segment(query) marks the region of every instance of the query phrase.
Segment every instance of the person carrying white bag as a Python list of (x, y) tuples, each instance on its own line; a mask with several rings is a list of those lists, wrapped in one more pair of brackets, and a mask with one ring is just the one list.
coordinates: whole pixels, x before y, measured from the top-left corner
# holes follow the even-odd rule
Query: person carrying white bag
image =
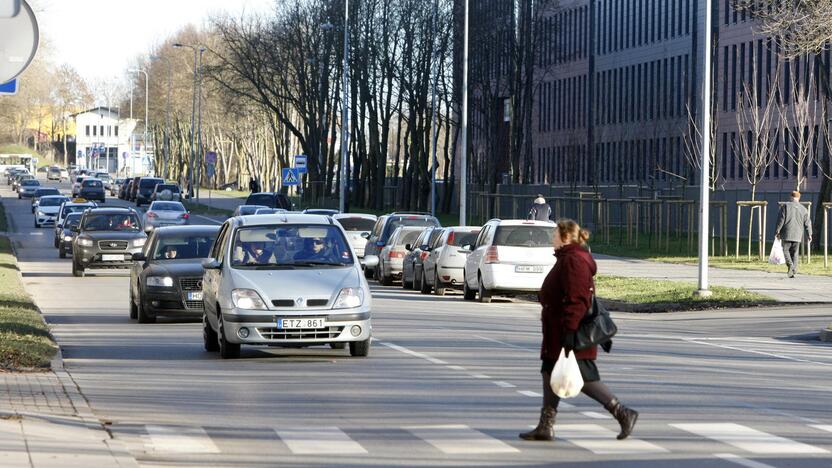
[(782, 244), (781, 240), (776, 238), (773, 243), (769, 259), (769, 263), (775, 265), (782, 265), (786, 264), (786, 261)]
[[(626, 438), (632, 433), (638, 417), (637, 412), (624, 406), (601, 380), (595, 361), (597, 357), (597, 344), (575, 351), (576, 333), (593, 305), (594, 276), (598, 267), (585, 245), (590, 235), (573, 220), (563, 219), (557, 221), (553, 237), (556, 263), (545, 279), (539, 294), (539, 300), (542, 306), (541, 318), (542, 322), (541, 371), (543, 383), (543, 403), (538, 425), (531, 431), (519, 434), (521, 440), (550, 441), (554, 439), (554, 424), (560, 398), (576, 396), (579, 391), (600, 403), (610, 412), (620, 425), (619, 441)], [(599, 342), (607, 352), (611, 347), (611, 341)]]

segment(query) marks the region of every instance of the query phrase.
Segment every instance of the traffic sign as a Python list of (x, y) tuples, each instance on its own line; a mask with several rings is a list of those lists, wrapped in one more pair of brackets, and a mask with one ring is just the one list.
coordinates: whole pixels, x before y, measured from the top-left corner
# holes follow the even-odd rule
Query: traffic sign
[(206, 168), (206, 174), (208, 178), (213, 179), (215, 175), (215, 165), (211, 163), (209, 163)]
[(4, 83), (17, 77), (28, 67), (35, 57), (38, 48), (40, 37), (39, 27), (34, 12), (27, 2), (21, 0), (20, 9), (16, 6), (6, 13), (17, 13), (9, 17), (0, 17), (0, 60), (0, 83)]
[(300, 184), (300, 176), (297, 168), (282, 168), (282, 186), (296, 186)]
[(18, 90), (18, 83), (17, 78), (6, 83), (0, 84), (0, 95), (13, 95), (17, 94)]
[(216, 165), (217, 161), (217, 153), (213, 151), (207, 151), (205, 155), (205, 162), (209, 165)]
[(295, 167), (301, 175), (302, 174), (307, 173), (307, 156), (302, 154), (295, 156)]

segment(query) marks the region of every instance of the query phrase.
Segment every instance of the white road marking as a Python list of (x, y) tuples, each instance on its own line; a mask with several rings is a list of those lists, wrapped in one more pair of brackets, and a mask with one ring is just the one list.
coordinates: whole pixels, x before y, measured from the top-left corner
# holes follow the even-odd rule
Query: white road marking
[(453, 455), (464, 455), (498, 453), (515, 453), (519, 450), (499, 440), (464, 425), (438, 425), (434, 426), (418, 426), (404, 427), (404, 429), (446, 454)]
[(516, 388), (516, 385), (507, 382), (501, 381), (494, 381), (496, 382), (492, 382), (496, 385), (503, 388)]
[(714, 454), (714, 456), (723, 460), (743, 466), (750, 468), (774, 468), (773, 466), (752, 460), (741, 457), (739, 455), (727, 453), (717, 453), (719, 454)]
[(449, 369), (457, 371), (466, 371), (466, 369), (464, 367), (456, 365), (447, 365), (449, 366), (445, 366)]
[(576, 406), (570, 403), (561, 400), (558, 405), (559, 409), (574, 409)]
[(395, 344), (379, 341), (378, 343), (384, 346), (418, 358), (426, 360), (434, 364), (447, 365), (448, 363), (439, 359), (423, 354)]
[(479, 335), (472, 335), (475, 337), (484, 340), (500, 344), (504, 346), (526, 352), (540, 352), (535, 350), (515, 345), (499, 340)]
[(478, 379), (490, 379), (491, 377), (487, 375), (483, 374), (472, 374), (471, 377)]
[(179, 427), (169, 426), (147, 425), (145, 427), (150, 439), (152, 447), (155, 452), (168, 453), (195, 453), (216, 454), (221, 452), (211, 438), (202, 427)]
[(743, 348), (702, 341), (698, 338), (684, 338), (682, 339), (687, 342), (726, 349), (743, 352), (761, 355), (787, 360), (804, 363), (814, 364), (828, 367), (832, 367), (832, 363), (826, 363), (792, 357), (779, 354), (771, 353)]
[(632, 454), (665, 453), (669, 450), (649, 442), (631, 437), (621, 441), (616, 440), (616, 432), (596, 424), (575, 424), (573, 425), (557, 425), (555, 432), (557, 438), (565, 440), (575, 445), (591, 451), (596, 454), (620, 454), (627, 455)]
[(346, 434), (337, 427), (302, 427), (304, 428), (280, 429), (275, 429), (276, 433), (294, 454), (302, 455), (307, 454), (366, 454), (367, 452), (360, 444), (354, 441)]
[(605, 414), (593, 411), (583, 411), (585, 412), (581, 412), (581, 414), (592, 419), (612, 419), (612, 418), (609, 414)]
[(518, 390), (517, 393), (518, 393), (525, 396), (532, 397), (541, 397), (543, 396), (539, 393), (533, 391), (523, 390)]
[(828, 432), (832, 432), (832, 425), (824, 425), (816, 424), (814, 425), (810, 425), (810, 427), (824, 431)]
[(829, 453), (827, 450), (757, 430), (736, 423), (695, 423), (691, 424), (671, 424), (670, 426), (736, 447), (751, 453), (763, 455), (788, 454), (812, 454)]

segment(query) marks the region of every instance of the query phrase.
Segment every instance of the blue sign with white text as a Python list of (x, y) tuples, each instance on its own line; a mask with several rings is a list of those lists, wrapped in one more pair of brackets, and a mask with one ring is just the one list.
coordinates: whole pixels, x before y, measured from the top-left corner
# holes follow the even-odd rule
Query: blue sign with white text
[(17, 94), (18, 90), (18, 83), (17, 78), (9, 82), (0, 84), (0, 95), (12, 95)]

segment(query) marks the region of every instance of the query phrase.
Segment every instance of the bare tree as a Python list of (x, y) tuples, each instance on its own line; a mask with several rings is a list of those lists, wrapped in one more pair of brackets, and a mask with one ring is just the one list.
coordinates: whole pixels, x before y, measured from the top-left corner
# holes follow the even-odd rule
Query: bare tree
[(779, 115), (784, 135), (788, 135), (788, 140), (791, 144), (784, 144), (784, 151), (787, 157), (786, 163), (791, 162), (792, 173), (795, 178), (795, 190), (799, 191), (803, 188), (808, 168), (814, 165), (815, 157), (816, 123), (819, 112), (813, 62), (808, 57), (804, 57), (798, 64), (793, 60), (788, 62), (789, 75), (793, 78), (789, 93), (790, 103), (779, 103)]
[[(697, 171), (701, 171), (702, 163), (702, 152), (701, 145), (703, 133), (699, 123), (699, 118), (694, 113), (689, 104), (686, 105), (687, 125), (687, 132), (683, 135), (684, 147), (684, 155), (687, 162), (691, 167)], [(721, 168), (719, 164), (717, 149), (717, 139), (719, 124), (719, 113), (715, 111), (711, 111), (711, 118), (710, 138), (711, 144), (709, 150), (709, 182), (711, 191), (716, 191), (720, 186)], [(681, 173), (676, 175), (682, 177)]]

